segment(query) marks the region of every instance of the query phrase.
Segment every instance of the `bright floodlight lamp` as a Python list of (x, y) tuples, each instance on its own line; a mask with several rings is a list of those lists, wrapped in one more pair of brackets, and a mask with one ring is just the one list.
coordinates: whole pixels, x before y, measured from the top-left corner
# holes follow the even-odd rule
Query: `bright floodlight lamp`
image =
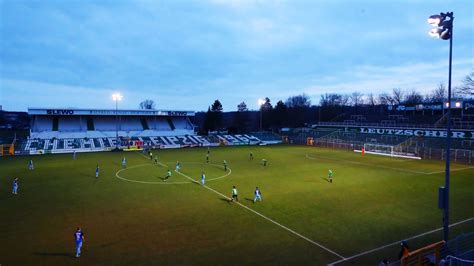
[(432, 37), (440, 38), (441, 32), (442, 34), (442, 29), (438, 28), (434, 28), (429, 31), (429, 35)]
[(120, 101), (124, 98), (123, 97), (122, 95), (118, 93), (114, 93), (113, 95), (112, 93), (112, 99), (115, 101)]
[[(451, 37), (453, 15), (452, 11), (447, 13), (440, 13), (440, 15), (433, 15), (428, 18), (428, 23), (433, 26), (436, 27), (430, 31), (429, 30), (429, 35), (433, 37), (436, 37), (445, 40), (449, 40)], [(448, 20), (446, 19), (449, 18)]]
[(456, 108), (460, 108), (461, 106), (461, 102), (456, 102), (455, 105)]
[(428, 18), (428, 22), (430, 25), (437, 26), (443, 21), (443, 17), (440, 15), (433, 15)]
[(257, 102), (259, 106), (262, 106), (265, 102), (266, 101), (262, 99), (258, 99), (258, 102)]

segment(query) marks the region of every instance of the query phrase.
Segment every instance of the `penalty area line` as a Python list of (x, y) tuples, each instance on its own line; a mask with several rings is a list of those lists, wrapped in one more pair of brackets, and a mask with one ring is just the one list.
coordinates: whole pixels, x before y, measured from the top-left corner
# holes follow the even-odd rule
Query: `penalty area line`
[[(343, 261), (346, 258), (336, 252), (320, 244), (301, 234), (283, 225), (264, 215), (244, 205), (239, 202), (236, 202), (239, 206), (263, 218), (293, 234), (322, 249), (342, 259)], [(218, 191), (217, 191), (210, 187), (205, 185), (200, 185), (203, 187), (223, 197), (228, 200), (232, 199)], [(187, 175), (183, 173), (176, 171), (175, 172), (187, 178), (193, 182), (199, 184), (200, 184), (198, 181)]]
[(305, 154), (305, 158), (315, 160), (320, 159), (324, 159), (328, 160), (344, 162), (352, 164), (370, 166), (386, 169), (410, 173), (417, 174), (429, 175), (430, 173), (412, 170), (400, 168), (391, 167), (380, 165), (367, 163), (342, 159), (339, 159), (321, 156), (316, 156), (316, 157)]
[[(404, 240), (411, 240), (427, 235), (443, 230), (443, 227), (439, 227), (441, 228), (434, 229), (430, 231), (419, 234), (408, 238), (404, 239), (388, 244), (379, 247), (366, 251), (362, 252), (346, 258), (327, 264), (330, 265), (334, 265), (338, 264), (342, 262), (346, 262), (355, 258), (375, 252), (386, 248), (391, 246), (398, 245)], [(466, 222), (473, 221), (474, 217), (469, 218), (449, 225), (449, 228), (453, 227)]]

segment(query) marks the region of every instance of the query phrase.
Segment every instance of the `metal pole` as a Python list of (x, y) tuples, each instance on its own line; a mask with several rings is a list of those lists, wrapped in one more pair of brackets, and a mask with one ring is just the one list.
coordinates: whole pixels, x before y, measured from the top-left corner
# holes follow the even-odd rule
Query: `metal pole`
[(447, 242), (449, 239), (449, 202), (450, 180), (450, 160), (451, 138), (451, 87), (452, 65), (452, 52), (453, 30), (453, 21), (454, 17), (452, 12), (447, 14), (450, 18), (450, 31), (451, 37), (450, 35), (449, 58), (449, 65), (448, 88), (448, 99), (447, 122), (447, 127), (446, 150), (446, 157), (445, 180), (445, 202), (443, 220), (443, 224), (444, 240)]
[(263, 110), (262, 105), (260, 108), (260, 131), (264, 131), (262, 129), (262, 120), (263, 114), (262, 116)]
[(116, 149), (120, 148), (119, 147), (118, 140), (119, 142), (118, 137), (118, 99), (116, 99)]

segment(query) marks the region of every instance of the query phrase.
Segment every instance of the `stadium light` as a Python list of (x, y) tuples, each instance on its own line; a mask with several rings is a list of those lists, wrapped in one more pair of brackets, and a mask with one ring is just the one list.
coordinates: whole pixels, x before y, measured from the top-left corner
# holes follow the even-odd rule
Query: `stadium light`
[(113, 95), (112, 93), (112, 99), (115, 101), (120, 101), (124, 98), (123, 97), (122, 95), (118, 93), (114, 93)]
[(428, 22), (430, 25), (437, 26), (441, 23), (442, 17), (441, 15), (433, 15), (428, 18)]
[(116, 108), (115, 112), (116, 116), (116, 148), (118, 151), (119, 147), (119, 143), (118, 132), (119, 127), (118, 112), (118, 102), (122, 100), (123, 98), (123, 96), (119, 93), (114, 93), (113, 95), (112, 93), (112, 98), (115, 102), (116, 104)]
[(258, 99), (258, 101), (257, 102), (260, 108), (260, 131), (264, 131), (262, 129), (262, 120), (263, 118), (262, 113), (263, 109), (262, 111), (262, 107), (265, 103), (265, 100), (263, 99)]
[(448, 12), (446, 13), (441, 13), (438, 15), (433, 15), (428, 18), (428, 23), (435, 27), (429, 33), (430, 36), (437, 37), (444, 40), (449, 40), (449, 60), (448, 83), (448, 100), (446, 104), (447, 110), (447, 124), (446, 128), (447, 132), (446, 141), (446, 156), (445, 179), (445, 184), (444, 188), (440, 188), (439, 197), (441, 202), (439, 203), (443, 210), (443, 237), (446, 242), (449, 240), (449, 201), (450, 179), (451, 135), (451, 88), (452, 66), (452, 52), (453, 30), (453, 23), (454, 17), (453, 12)]

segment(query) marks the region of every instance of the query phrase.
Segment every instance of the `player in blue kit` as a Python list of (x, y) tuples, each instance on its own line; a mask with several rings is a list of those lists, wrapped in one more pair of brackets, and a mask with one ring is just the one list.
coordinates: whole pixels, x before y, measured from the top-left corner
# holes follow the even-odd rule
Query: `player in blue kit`
[(175, 167), (176, 172), (179, 172), (181, 168), (180, 163), (178, 160), (176, 163), (176, 169)]
[(83, 244), (84, 240), (84, 235), (81, 228), (78, 227), (76, 233), (75, 231), (74, 235), (76, 246), (76, 258), (80, 257), (81, 253), (81, 248)]
[(206, 173), (202, 172), (201, 181), (202, 185), (205, 185), (205, 180), (206, 176), (205, 178), (205, 174)]
[(30, 170), (34, 170), (34, 165), (32, 160), (30, 160), (28, 165), (28, 169)]
[(261, 197), (261, 193), (258, 187), (257, 186), (254, 193), (255, 195), (254, 202), (255, 204), (257, 200), (261, 201), (262, 200)]
[(98, 165), (96, 166), (95, 177), (98, 178), (99, 176), (99, 166)]
[(127, 158), (123, 157), (122, 162), (122, 168), (126, 168), (127, 166), (126, 159)]
[(17, 193), (19, 184), (18, 182), (18, 178), (14, 178), (13, 183), (12, 194), (16, 194), (14, 195), (19, 194)]

